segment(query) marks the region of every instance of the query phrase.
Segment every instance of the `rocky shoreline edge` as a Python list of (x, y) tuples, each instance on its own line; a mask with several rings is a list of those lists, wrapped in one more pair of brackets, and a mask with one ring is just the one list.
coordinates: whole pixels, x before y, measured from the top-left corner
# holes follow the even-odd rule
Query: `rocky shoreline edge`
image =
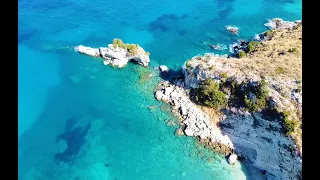
[[(221, 56), (211, 53), (196, 56), (187, 61), (181, 68), (182, 76), (169, 80), (165, 80), (159, 83), (154, 94), (155, 98), (171, 105), (173, 111), (181, 121), (180, 128), (175, 131), (178, 136), (185, 135), (195, 137), (206, 147), (226, 156), (231, 165), (238, 159), (249, 165), (259, 169), (270, 179), (301, 179), (302, 145), (298, 138), (293, 141), (291, 136), (283, 134), (283, 121), (288, 120), (290, 127), (294, 129), (300, 129), (290, 124), (293, 120), (302, 126), (302, 83), (295, 77), (283, 78), (283, 69), (277, 68), (276, 71), (279, 77), (265, 77), (265, 72), (261, 73), (257, 69), (254, 73), (252, 67), (240, 65), (242, 60), (253, 58), (259, 48), (269, 53), (267, 57), (275, 58), (287, 56), (291, 59), (296, 51), (301, 54), (300, 49), (292, 48), (288, 50), (282, 50), (275, 54), (275, 47), (270, 53), (267, 49), (268, 40), (290, 36), (297, 29), (301, 31), (302, 21), (289, 22), (278, 18), (270, 19), (265, 25), (269, 30), (256, 35), (254, 39), (248, 42), (240, 41), (229, 46), (232, 56)], [(272, 107), (272, 111), (276, 110), (277, 115), (282, 113), (282, 117), (276, 117), (268, 118), (264, 117), (263, 112), (252, 112), (242, 107), (229, 107), (219, 111), (209, 111), (205, 107), (194, 102), (191, 92), (207, 79), (212, 79), (216, 84), (233, 83), (242, 88), (256, 88), (260, 86), (261, 82), (265, 83), (269, 92), (268, 107)], [(104, 65), (110, 65), (121, 69), (131, 60), (143, 66), (147, 67), (150, 61), (149, 54), (138, 45), (130, 44), (124, 44), (120, 39), (116, 39), (107, 47), (93, 48), (80, 45), (74, 48), (77, 52), (95, 57), (102, 57)], [(245, 97), (251, 101), (252, 108), (256, 108), (254, 102), (257, 98), (255, 93), (250, 92)], [(160, 75), (167, 75), (171, 70), (164, 65), (160, 65)], [(240, 34), (237, 29), (228, 27), (227, 30), (236, 35)], [(225, 92), (228, 100), (233, 94), (229, 92)], [(259, 58), (264, 59), (266, 55), (261, 53)], [(275, 31), (281, 31), (279, 37)], [(292, 113), (287, 113), (288, 108)]]
[[(228, 161), (231, 165), (237, 159), (241, 159), (241, 161), (257, 168), (263, 171), (269, 179), (301, 179), (302, 149), (297, 147), (291, 138), (281, 133), (282, 124), (278, 120), (272, 121), (268, 120), (260, 113), (253, 113), (243, 108), (228, 107), (223, 113), (215, 112), (219, 120), (213, 121), (207, 112), (203, 111), (201, 107), (191, 100), (189, 92), (198, 87), (198, 83), (212, 77), (219, 84), (223, 79), (232, 78), (239, 84), (246, 81), (252, 84), (258, 84), (262, 79), (254, 74), (250, 75), (238, 76), (238, 74), (232, 74), (232, 67), (228, 73), (226, 73), (227, 66), (226, 63), (219, 63), (219, 59), (228, 59), (232, 58), (208, 53), (203, 56), (198, 55), (186, 62), (181, 69), (183, 76), (172, 81), (163, 81), (159, 83), (154, 95), (157, 100), (170, 104), (174, 113), (178, 116), (181, 121), (182, 125), (177, 131), (179, 135), (198, 137), (200, 143), (216, 152), (223, 154), (228, 158)], [(271, 97), (269, 102), (273, 102), (273, 107), (279, 109), (293, 106), (287, 100), (294, 101), (294, 110), (298, 111), (302, 111), (302, 93), (296, 93), (297, 85), (294, 80), (281, 81), (270, 78), (266, 78), (265, 80), (270, 90)], [(286, 30), (290, 31), (302, 25), (302, 21), (289, 22), (278, 18), (274, 18), (264, 25), (273, 31), (278, 30)], [(290, 97), (288, 98), (283, 98), (281, 93), (276, 93), (281, 84), (285, 84)], [(262, 42), (270, 39), (264, 32), (256, 36), (254, 40)], [(246, 49), (249, 43), (236, 44), (232, 48), (238, 47), (236, 54)], [(169, 70), (166, 66), (162, 65), (165, 70), (160, 72), (166, 74)], [(228, 74), (228, 77), (222, 77), (223, 73)]]

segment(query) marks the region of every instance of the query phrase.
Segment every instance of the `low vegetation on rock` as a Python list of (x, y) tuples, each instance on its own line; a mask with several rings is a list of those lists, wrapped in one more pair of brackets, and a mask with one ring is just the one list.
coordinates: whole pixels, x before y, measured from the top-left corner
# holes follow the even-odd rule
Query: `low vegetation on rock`
[(240, 51), (238, 55), (239, 59), (240, 58), (246, 57), (246, 53), (244, 51)]
[(297, 51), (297, 48), (291, 48), (287, 51), (289, 52), (293, 52), (293, 53)]
[[(228, 106), (233, 107), (233, 106), (238, 107), (243, 107), (247, 110), (251, 112), (259, 111), (267, 108), (268, 94), (267, 86), (265, 81), (257, 82), (251, 83), (253, 82), (243, 82), (239, 84), (235, 83), (234, 79), (229, 79), (218, 83), (211, 79), (207, 79), (199, 83), (198, 88), (194, 92), (195, 101), (199, 104), (218, 109), (224, 108)], [(227, 76), (227, 73), (221, 76)], [(226, 79), (228, 77), (221, 77)], [(227, 97), (229, 93), (229, 99)]]
[[(293, 113), (289, 111), (284, 111), (280, 114), (282, 114), (283, 122), (283, 126), (287, 134), (288, 135), (289, 135), (294, 132), (295, 132), (295, 131), (298, 126), (298, 121), (296, 119), (292, 118), (291, 114)], [(291, 116), (291, 119), (290, 117)]]
[(265, 32), (264, 31), (264, 36), (268, 37), (266, 38), (271, 38), (273, 35), (275, 31), (273, 30), (269, 30)]
[(223, 108), (227, 106), (228, 98), (227, 100), (226, 94), (222, 92), (219, 88), (219, 84), (215, 82), (211, 79), (207, 79), (207, 80), (201, 82), (196, 92), (195, 100), (200, 104), (217, 109)]
[(188, 67), (191, 67), (190, 61), (189, 59), (186, 63), (187, 68)]
[(250, 41), (248, 45), (247, 46), (247, 50), (246, 48), (247, 53), (250, 53), (255, 50), (255, 48), (261, 43), (258, 41)]
[[(130, 55), (133, 56), (137, 54), (138, 53), (139, 45), (137, 44), (128, 44), (124, 43), (121, 39), (117, 38), (116, 37), (113, 41), (113, 46), (122, 48), (127, 49)], [(151, 53), (146, 52), (147, 55)]]

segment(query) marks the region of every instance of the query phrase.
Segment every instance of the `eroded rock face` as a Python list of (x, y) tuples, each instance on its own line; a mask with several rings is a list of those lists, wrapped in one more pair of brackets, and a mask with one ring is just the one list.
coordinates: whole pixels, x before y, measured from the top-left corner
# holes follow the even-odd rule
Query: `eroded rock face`
[[(289, 179), (299, 173), (301, 169), (300, 157), (291, 149), (294, 145), (293, 141), (287, 137), (282, 135), (282, 127), (280, 121), (267, 121), (261, 114), (247, 115), (241, 115), (237, 113), (231, 113), (227, 113), (226, 118), (221, 123), (221, 131), (229, 136), (234, 145), (236, 154), (237, 154), (245, 158), (245, 162), (260, 169), (265, 169), (277, 179)], [(230, 123), (234, 128), (229, 128)]]
[(129, 53), (127, 49), (119, 47), (117, 47), (109, 43), (108, 47), (104, 47), (94, 48), (88, 47), (81, 45), (75, 47), (75, 50), (80, 53), (90, 55), (88, 56), (101, 57), (105, 60), (103, 61), (104, 65), (110, 65), (115, 67), (120, 68), (124, 67), (130, 60), (134, 60), (135, 61), (139, 64), (144, 66), (147, 67), (150, 61), (149, 56), (144, 49), (139, 46), (138, 47), (137, 53), (133, 54)]

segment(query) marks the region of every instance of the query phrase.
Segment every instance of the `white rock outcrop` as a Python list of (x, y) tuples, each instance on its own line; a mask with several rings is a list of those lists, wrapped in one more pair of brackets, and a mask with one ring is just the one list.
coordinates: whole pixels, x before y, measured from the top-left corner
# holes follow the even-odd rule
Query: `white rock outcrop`
[(303, 23), (302, 22), (301, 20), (293, 21), (295, 22), (287, 21), (282, 20), (284, 19), (278, 18), (272, 18), (274, 19), (269, 19), (267, 23), (263, 24), (270, 29), (292, 29), (299, 24)]
[(88, 54), (86, 55), (97, 57), (101, 57), (104, 59), (103, 64), (105, 65), (109, 65), (120, 68), (124, 67), (130, 60), (134, 60), (135, 61), (139, 64), (144, 66), (147, 67), (150, 61), (149, 56), (144, 49), (139, 46), (137, 47), (137, 51), (134, 55), (130, 53), (127, 49), (119, 47), (117, 47), (109, 43), (108, 47), (93, 48), (80, 45), (76, 47), (75, 48), (76, 51), (83, 54)]
[(159, 70), (160, 68), (160, 72), (165, 72), (169, 70), (167, 66), (163, 65), (160, 65)]
[(239, 31), (239, 28), (235, 26), (226, 26), (226, 29), (233, 34), (238, 35)]
[(233, 163), (234, 165), (237, 160), (237, 155), (235, 154), (231, 154), (228, 158), (228, 160), (229, 164), (233, 165)]

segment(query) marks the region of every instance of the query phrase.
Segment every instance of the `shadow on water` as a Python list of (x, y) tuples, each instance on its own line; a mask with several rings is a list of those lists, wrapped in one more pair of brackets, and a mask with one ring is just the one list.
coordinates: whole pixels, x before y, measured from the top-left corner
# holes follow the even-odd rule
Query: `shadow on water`
[[(220, 18), (224, 19), (228, 17), (233, 11), (233, 6), (234, 0), (218, 0), (217, 2), (219, 9), (223, 9), (219, 11), (219, 18), (222, 19)], [(226, 6), (226, 9), (221, 8), (223, 7)]]
[(180, 17), (179, 17), (175, 14), (163, 14), (155, 19), (154, 21), (150, 22), (148, 26), (148, 30), (151, 32), (154, 32), (159, 30), (163, 32), (166, 32), (172, 30), (177, 31), (177, 33), (181, 36), (182, 36), (187, 33), (186, 31), (178, 29), (177, 26), (177, 25), (179, 22), (179, 20), (183, 20), (189, 18), (189, 14), (185, 14)]
[(173, 70), (169, 69), (168, 71), (160, 72), (160, 78), (162, 78), (162, 80), (166, 81), (170, 81), (168, 82), (173, 83), (178, 80), (183, 78), (183, 74), (181, 68), (177, 70)]
[(54, 157), (57, 161), (70, 162), (75, 158), (78, 153), (85, 142), (85, 137), (87, 133), (90, 128), (90, 123), (88, 124), (84, 127), (77, 127), (73, 129), (74, 126), (76, 122), (76, 120), (71, 118), (66, 121), (65, 132), (57, 136), (57, 141), (64, 140), (67, 144), (67, 148), (61, 153), (56, 153)]

